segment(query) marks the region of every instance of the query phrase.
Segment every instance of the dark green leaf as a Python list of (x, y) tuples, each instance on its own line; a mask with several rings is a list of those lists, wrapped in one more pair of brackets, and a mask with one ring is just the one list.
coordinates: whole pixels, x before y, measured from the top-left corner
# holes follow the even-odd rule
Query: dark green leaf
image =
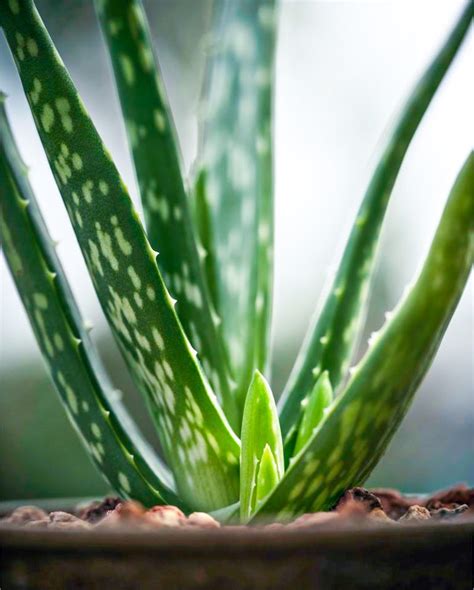
[(211, 305), (210, 297), (203, 274), (193, 227), (189, 203), (182, 175), (178, 141), (160, 70), (155, 60), (147, 20), (141, 3), (137, 0), (96, 0), (95, 4), (104, 36), (107, 42), (125, 122), (130, 149), (133, 157), (150, 243), (160, 253), (157, 262), (168, 289), (177, 299), (176, 311), (193, 346), (199, 351), (201, 362), (232, 426), (239, 430), (240, 420), (230, 386), (228, 363), (219, 328), (219, 322)]
[(206, 267), (209, 284), (220, 317), (237, 386), (236, 394), (241, 408), (255, 367), (264, 372), (268, 359), (272, 285), (273, 231), (272, 97), (275, 38), (275, 1), (262, 0), (258, 3), (236, 0), (219, 3), (211, 39), (202, 111), (199, 154), (197, 164), (200, 198), (196, 200), (197, 218), (206, 220), (200, 227), (202, 241), (208, 245), (209, 262)]
[(132, 497), (148, 506), (160, 503), (171, 503), (183, 506), (175, 493), (171, 475), (142, 439), (126, 410), (116, 398), (82, 320), (39, 210), (7, 121), (3, 99), (0, 94), (0, 197), (2, 242), (7, 262), (31, 323), (49, 373), (57, 389), (71, 423), (78, 432), (91, 459), (110, 484), (124, 497)]
[(156, 255), (149, 243), (125, 186), (90, 118), (31, 0), (18, 0), (12, 12), (10, 4), (0, 3), (1, 24), (14, 57), (39, 133), (90, 273), (100, 302), (136, 384), (147, 400), (169, 465), (174, 473), (179, 494), (192, 508), (206, 510), (230, 504), (238, 499), (240, 445), (224, 416), (196, 358), (196, 353), (182, 329), (174, 309), (174, 302), (162, 279), (156, 263)]

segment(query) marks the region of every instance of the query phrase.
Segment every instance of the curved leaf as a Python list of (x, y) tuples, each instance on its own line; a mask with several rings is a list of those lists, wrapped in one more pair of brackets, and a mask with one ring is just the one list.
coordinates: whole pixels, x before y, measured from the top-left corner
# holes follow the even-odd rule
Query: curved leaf
[(196, 358), (196, 353), (182, 329), (174, 309), (174, 302), (164, 284), (156, 263), (156, 253), (152, 250), (125, 186), (97, 132), (31, 0), (19, 0), (13, 5), (0, 3), (0, 18), (43, 144), (88, 267), (100, 302), (136, 384), (147, 399), (168, 462), (174, 474), (179, 494), (191, 507), (206, 510), (236, 502), (239, 484), (238, 464), (240, 445), (224, 416)]
[(448, 38), (412, 92), (399, 117), (368, 187), (354, 224), (333, 284), (319, 316), (315, 317), (307, 334), (288, 382), (278, 404), (283, 434), (285, 438), (293, 425), (298, 421), (301, 411), (300, 403), (307, 396), (319, 374), (327, 369), (333, 387), (336, 391), (347, 371), (366, 307), (369, 283), (372, 274), (379, 236), (390, 196), (406, 152), (422, 118), (462, 42), (471, 21), (474, 8), (473, 2), (468, 2)]
[(293, 460), (280, 483), (258, 510), (258, 514), (274, 514), (281, 518), (309, 511), (325, 510), (332, 506), (345, 489), (362, 484), (382, 455), (404, 416), (416, 390), (429, 367), (437, 350), (469, 276), (474, 259), (474, 157), (472, 153), (461, 170), (453, 188), (422, 270), (416, 282), (372, 343), (343, 392), (333, 404), (324, 420), (303, 449)]
[(101, 363), (87, 332), (42, 218), (11, 132), (6, 115), (3, 99), (0, 94), (0, 199), (2, 240), (7, 262), (31, 323), (49, 373), (54, 382), (72, 424), (80, 435), (82, 441), (93, 462), (111, 485), (124, 497), (132, 497), (146, 505), (161, 503), (173, 503), (184, 507), (175, 493), (171, 475), (144, 443), (126, 410), (114, 396), (112, 387), (104, 373)]
[(178, 141), (160, 70), (155, 60), (145, 12), (139, 0), (96, 0), (95, 4), (104, 37), (107, 42), (133, 159), (144, 211), (148, 237), (153, 248), (160, 252), (157, 262), (168, 289), (178, 298), (176, 311), (193, 346), (199, 350), (201, 362), (231, 424), (236, 430), (240, 427), (236, 404), (230, 387), (228, 363), (215, 314), (204, 278), (193, 228), (189, 203), (182, 175)]

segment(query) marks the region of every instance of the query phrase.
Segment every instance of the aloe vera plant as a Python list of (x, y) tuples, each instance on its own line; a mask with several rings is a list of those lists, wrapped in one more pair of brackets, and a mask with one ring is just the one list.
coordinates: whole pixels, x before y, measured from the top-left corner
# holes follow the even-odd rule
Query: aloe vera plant
[(452, 189), (421, 273), (370, 345), (359, 364), (349, 371), (354, 346), (361, 329), (379, 237), (391, 192), (407, 150), (419, 124), (467, 32), (474, 10), (469, 2), (448, 37), (417, 84), (401, 112), (361, 203), (330, 293), (310, 329), (277, 407), (267, 380), (272, 290), (273, 211), (272, 122), (277, 9), (274, 0), (220, 2), (214, 18), (203, 97), (198, 156), (192, 178), (184, 177), (177, 137), (143, 7), (138, 0), (95, 0), (96, 10), (111, 60), (144, 211), (144, 225), (38, 13), (32, 0), (6, 0), (0, 4), (0, 23), (12, 53), (38, 131), (98, 297), (135, 384), (145, 399), (162, 444), (163, 459), (151, 449), (117, 398), (90, 339), (44, 223), (7, 119), (4, 94), (0, 101), (0, 194), (2, 247), (49, 372), (70, 419), (99, 471), (120, 494), (148, 505), (172, 503), (186, 511), (209, 510), (223, 520), (239, 515), (244, 523), (265, 514), (281, 519), (332, 506), (344, 489), (362, 483), (373, 469), (400, 423), (438, 347), (470, 273), (474, 254), (474, 156), (468, 156)]

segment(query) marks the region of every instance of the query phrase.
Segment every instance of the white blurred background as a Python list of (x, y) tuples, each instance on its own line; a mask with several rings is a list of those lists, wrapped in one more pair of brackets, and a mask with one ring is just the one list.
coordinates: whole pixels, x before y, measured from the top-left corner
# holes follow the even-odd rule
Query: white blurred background
[[(377, 157), (384, 133), (421, 72), (447, 34), (462, 7), (463, 0), (364, 2), (283, 0), (281, 6), (277, 62), (276, 109), (276, 259), (273, 386), (279, 394), (328, 274), (334, 267)], [(0, 484), (0, 498), (101, 492), (103, 487), (78, 444), (46, 379), (34, 338), (4, 260), (0, 258), (1, 304), (0, 345), (0, 411), (4, 416), (0, 442), (0, 470), (7, 476)], [(366, 333), (381, 326), (384, 310), (392, 309), (425, 255), (450, 187), (472, 145), (474, 92), (472, 78), (473, 38), (471, 32), (426, 115), (411, 146), (394, 191), (387, 217)], [(375, 485), (398, 486), (405, 490), (425, 491), (461, 480), (474, 482), (473, 305), (471, 279), (432, 367), (402, 427), (370, 481)], [(9, 95), (7, 107), (32, 183), (83, 313), (97, 326), (94, 335), (118, 386), (136, 401), (125, 378), (40, 143), (4, 39), (0, 35), (0, 88)], [(89, 0), (37, 0), (37, 5), (82, 96), (134, 197), (137, 192), (107, 58)], [(208, 0), (145, 1), (188, 170), (196, 153), (196, 117), (204, 59), (202, 37), (206, 31), (210, 13)], [(54, 470), (39, 449), (51, 441), (59, 442), (53, 449)]]

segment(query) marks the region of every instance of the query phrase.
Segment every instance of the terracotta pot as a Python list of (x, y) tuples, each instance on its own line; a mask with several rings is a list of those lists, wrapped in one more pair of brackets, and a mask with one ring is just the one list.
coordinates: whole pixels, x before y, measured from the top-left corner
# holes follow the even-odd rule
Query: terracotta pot
[(78, 531), (0, 528), (1, 558), (1, 589), (76, 590), (160, 590), (195, 590), (202, 589), (239, 590), (374, 589), (471, 589), (473, 521), (454, 522), (387, 526), (368, 529), (298, 530), (275, 529), (270, 531), (251, 529), (176, 530), (170, 529), (150, 532), (110, 530)]

